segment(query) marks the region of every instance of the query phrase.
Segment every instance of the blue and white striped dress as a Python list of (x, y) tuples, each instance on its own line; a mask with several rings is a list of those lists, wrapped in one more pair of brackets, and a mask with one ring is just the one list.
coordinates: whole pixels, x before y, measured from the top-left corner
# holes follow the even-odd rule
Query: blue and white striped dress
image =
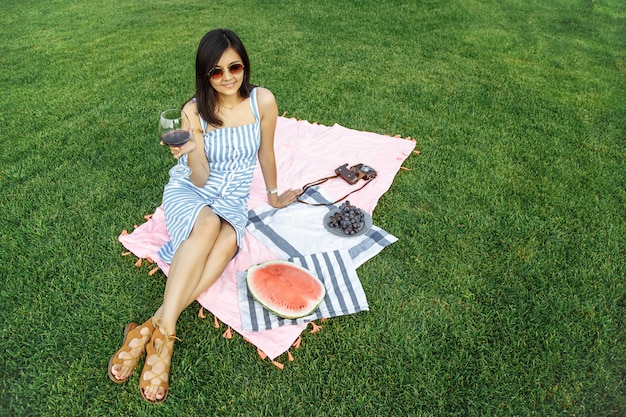
[[(164, 261), (170, 264), (178, 247), (190, 234), (200, 209), (208, 205), (215, 213), (233, 226), (237, 235), (237, 243), (240, 248), (248, 218), (248, 209), (247, 205), (260, 142), (260, 118), (256, 96), (256, 89), (253, 89), (250, 96), (250, 103), (256, 122), (247, 125), (215, 129), (207, 132), (207, 123), (200, 116), (203, 132), (204, 147), (209, 163), (210, 171), (207, 183), (201, 188), (196, 187), (188, 178), (178, 179), (170, 179), (164, 188), (163, 203), (166, 225), (170, 240), (159, 250), (158, 255)], [(187, 163), (187, 155), (183, 155), (182, 162)]]

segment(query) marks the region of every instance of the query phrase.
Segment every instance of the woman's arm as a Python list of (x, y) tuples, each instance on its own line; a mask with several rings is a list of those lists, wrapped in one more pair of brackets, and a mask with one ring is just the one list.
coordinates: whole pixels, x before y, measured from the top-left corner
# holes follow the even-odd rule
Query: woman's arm
[[(277, 174), (274, 147), (274, 137), (278, 115), (278, 110), (275, 98), (271, 91), (261, 87), (257, 87), (257, 99), (261, 120), (261, 140), (258, 157), (266, 188), (269, 191), (277, 190)], [(293, 202), (301, 194), (300, 190), (296, 190), (290, 189), (281, 194), (274, 192), (268, 193), (268, 201), (270, 205), (276, 208), (281, 208)]]
[(186, 144), (181, 147), (170, 147), (172, 155), (177, 159), (186, 153), (188, 157), (187, 165), (192, 169), (189, 178), (196, 187), (203, 187), (207, 182), (210, 170), (207, 158), (204, 149), (204, 141), (202, 128), (195, 101), (191, 100), (183, 106), (183, 110), (190, 120), (192, 132), (192, 138)]

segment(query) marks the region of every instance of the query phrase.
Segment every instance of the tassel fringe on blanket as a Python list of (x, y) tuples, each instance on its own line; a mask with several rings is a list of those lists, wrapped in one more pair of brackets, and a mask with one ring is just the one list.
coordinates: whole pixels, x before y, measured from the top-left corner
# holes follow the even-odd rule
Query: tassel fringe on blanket
[[(302, 340), (300, 335), (287, 351), (287, 360), (290, 362), (294, 362), (295, 358), (292, 353), (293, 350), (300, 348)], [(233, 332), (231, 327), (229, 325), (221, 336), (229, 340), (233, 338)], [(308, 322), (311, 326), (310, 333), (318, 333), (322, 328), (322, 326), (318, 325), (314, 322)], [(275, 359), (270, 362), (278, 368), (282, 370), (284, 369), (285, 364)], [(268, 355), (263, 352), (260, 348), (257, 348), (257, 355), (263, 360), (268, 360)], [(204, 307), (200, 307), (198, 313), (198, 317), (202, 319), (206, 319), (206, 315), (204, 311)], [(219, 320), (215, 315), (213, 326), (217, 329), (221, 328), (221, 324)], [(320, 320), (321, 324), (329, 319), (324, 318)], [(253, 344), (246, 337), (242, 338), (247, 342)]]

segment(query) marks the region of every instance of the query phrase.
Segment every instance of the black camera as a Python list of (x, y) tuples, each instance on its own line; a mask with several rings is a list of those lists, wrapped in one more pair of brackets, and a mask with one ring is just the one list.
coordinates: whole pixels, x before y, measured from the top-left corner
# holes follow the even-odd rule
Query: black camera
[(367, 165), (363, 164), (358, 164), (350, 168), (352, 170), (356, 172), (359, 177), (365, 180), (370, 180), (375, 178), (377, 174), (377, 172), (371, 167)]
[(355, 184), (359, 179), (363, 179), (367, 181), (372, 179), (376, 177), (377, 173), (373, 168), (367, 165), (363, 164), (358, 164), (348, 168), (348, 164), (347, 163), (335, 169), (335, 173), (344, 180), (350, 184)]

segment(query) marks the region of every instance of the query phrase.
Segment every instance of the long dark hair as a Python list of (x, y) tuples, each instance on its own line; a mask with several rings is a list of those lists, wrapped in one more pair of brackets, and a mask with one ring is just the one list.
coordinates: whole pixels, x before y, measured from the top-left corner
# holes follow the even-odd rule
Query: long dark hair
[(253, 86), (250, 82), (250, 64), (248, 55), (243, 44), (240, 39), (233, 31), (226, 29), (214, 29), (206, 34), (201, 40), (199, 44), (196, 59), (196, 89), (194, 97), (196, 98), (198, 111), (200, 115), (208, 124), (215, 126), (220, 126), (224, 123), (217, 115), (217, 93), (211, 85), (208, 72), (215, 67), (220, 58), (226, 49), (231, 48), (238, 53), (244, 66), (244, 75), (243, 82), (239, 90), (240, 96), (245, 99), (249, 97)]

